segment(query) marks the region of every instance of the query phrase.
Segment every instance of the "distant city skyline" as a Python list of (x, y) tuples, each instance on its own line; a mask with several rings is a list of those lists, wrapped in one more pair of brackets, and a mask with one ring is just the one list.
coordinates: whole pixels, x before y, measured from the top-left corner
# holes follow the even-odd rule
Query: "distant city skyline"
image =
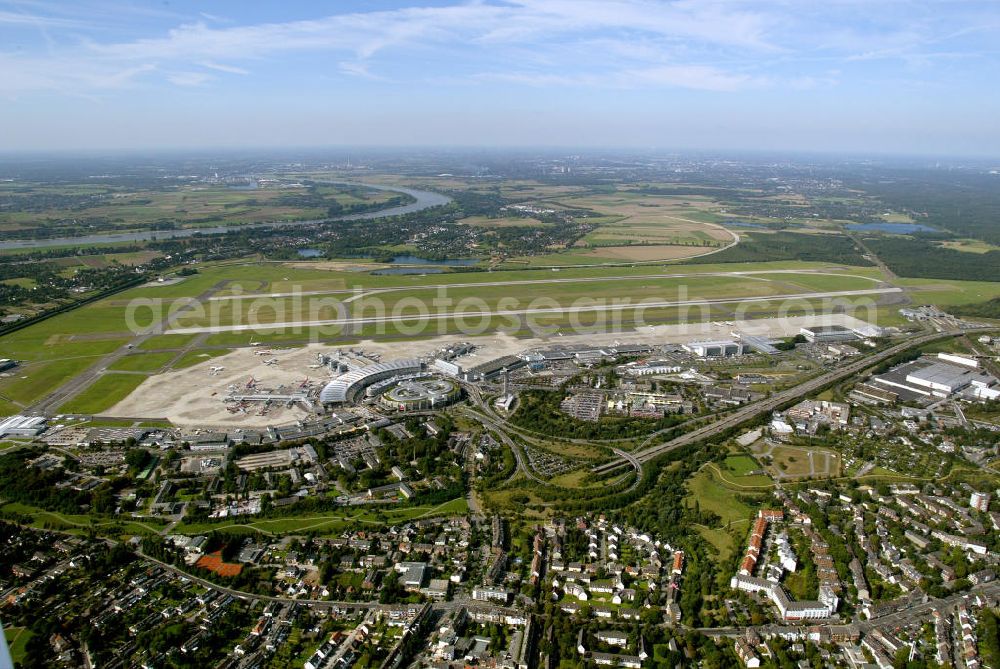
[(993, 2), (831, 0), (827, 2), (704, 0), (568, 0), (213, 3), (209, 14), (202, 3), (178, 1), (152, 5), (103, 0), (68, 3), (28, 0), (0, 2), (0, 151), (110, 149), (293, 147), (297, 146), (602, 147), (673, 150), (756, 150), (988, 156), (1000, 157), (1000, 8)]

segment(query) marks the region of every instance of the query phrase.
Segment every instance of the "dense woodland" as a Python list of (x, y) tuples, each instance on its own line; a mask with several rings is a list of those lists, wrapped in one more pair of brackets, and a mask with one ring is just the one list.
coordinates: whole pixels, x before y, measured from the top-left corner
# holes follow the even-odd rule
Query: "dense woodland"
[(843, 236), (806, 234), (790, 232), (777, 232), (775, 233), (740, 233), (741, 241), (738, 245), (710, 255), (686, 260), (687, 264), (738, 263), (795, 260), (833, 263), (860, 266), (868, 266), (872, 264), (863, 257), (863, 253), (850, 238)]
[(852, 180), (854, 185), (893, 209), (915, 213), (920, 223), (949, 230), (961, 236), (974, 238), (1000, 245), (1000, 176), (972, 171), (950, 170), (884, 169), (869, 178)]
[(950, 279), (957, 280), (1000, 280), (1000, 251), (992, 251), (985, 253), (970, 253), (942, 247), (927, 239), (896, 236), (876, 236), (864, 239), (864, 243), (895, 273), (905, 277)]

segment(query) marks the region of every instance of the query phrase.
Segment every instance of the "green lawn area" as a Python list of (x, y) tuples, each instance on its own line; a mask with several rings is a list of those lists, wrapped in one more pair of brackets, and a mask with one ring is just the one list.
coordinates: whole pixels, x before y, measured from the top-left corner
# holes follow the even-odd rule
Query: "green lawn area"
[(15, 513), (30, 516), (32, 520), (31, 525), (38, 528), (45, 528), (77, 533), (82, 533), (87, 529), (92, 527), (102, 534), (114, 536), (157, 533), (166, 525), (163, 521), (156, 519), (133, 520), (127, 517), (119, 519), (109, 519), (81, 514), (66, 514), (49, 511), (21, 503), (12, 502), (3, 505), (0, 510), (6, 513)]
[(4, 627), (4, 632), (13, 662), (17, 665), (23, 662), (27, 643), (34, 634), (26, 628), (16, 627), (8, 628)]
[(719, 516), (723, 525), (733, 522), (750, 518), (753, 514), (754, 510), (736, 498), (736, 494), (720, 482), (709, 469), (705, 467), (688, 480), (687, 485), (689, 495), (685, 498), (688, 505), (693, 506), (696, 502), (701, 510), (710, 512)]
[(183, 522), (176, 527), (177, 532), (189, 534), (198, 534), (218, 530), (249, 532), (255, 531), (271, 535), (276, 535), (312, 531), (322, 534), (336, 534), (349, 527), (369, 525), (383, 525), (404, 522), (423, 517), (461, 515), (466, 513), (468, 509), (467, 501), (463, 496), (436, 506), (398, 507), (388, 506), (384, 508), (357, 510), (353, 508), (338, 512), (302, 515), (271, 519), (238, 518), (222, 523), (197, 522), (193, 523)]
[(599, 485), (603, 486), (603, 483), (598, 483), (592, 480), (587, 481), (590, 471), (586, 468), (582, 468), (563, 474), (556, 476), (549, 480), (551, 485), (567, 488), (587, 488), (594, 487)]
[(58, 411), (62, 413), (96, 414), (108, 409), (128, 395), (148, 377), (141, 374), (129, 374), (109, 372), (102, 375), (88, 387), (59, 407)]
[(725, 472), (730, 472), (735, 476), (745, 476), (750, 472), (760, 469), (759, 465), (751, 457), (744, 455), (728, 456), (723, 463)]
[(143, 350), (173, 349), (185, 346), (193, 340), (196, 335), (155, 335), (142, 342), (137, 348)]
[(894, 282), (902, 287), (906, 288), (915, 304), (933, 304), (942, 308), (955, 305), (981, 302), (1000, 296), (1000, 282), (986, 281), (965, 281), (934, 279), (906, 279), (902, 278)]
[[(0, 380), (0, 395), (9, 398), (27, 406), (41, 399), (64, 383), (94, 364), (96, 357), (76, 357), (63, 360), (26, 364), (14, 370), (12, 376)], [(19, 406), (11, 402), (5, 401), (0, 406), (0, 413), (8, 415), (22, 411)]]
[(172, 369), (180, 369), (192, 366), (232, 352), (230, 349), (207, 349), (205, 350), (193, 350), (186, 353), (173, 364)]
[(152, 353), (138, 352), (127, 355), (114, 362), (108, 369), (119, 371), (134, 371), (153, 372), (157, 371), (173, 359), (176, 353), (167, 351), (165, 352), (156, 352)]

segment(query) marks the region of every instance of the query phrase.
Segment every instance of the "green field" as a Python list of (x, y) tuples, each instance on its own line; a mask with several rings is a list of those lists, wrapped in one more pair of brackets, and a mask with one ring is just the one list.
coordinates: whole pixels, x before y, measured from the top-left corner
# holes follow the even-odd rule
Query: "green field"
[(230, 353), (230, 349), (206, 349), (204, 350), (193, 350), (183, 355), (173, 364), (172, 369), (180, 369), (192, 366), (211, 359), (217, 357)]
[(126, 397), (148, 377), (141, 374), (129, 374), (108, 372), (102, 375), (77, 395), (58, 408), (60, 413), (95, 414), (107, 410)]
[(13, 662), (17, 665), (24, 661), (26, 648), (28, 642), (34, 634), (28, 628), (14, 627), (8, 628), (4, 627), (5, 638), (8, 645)]
[(195, 339), (195, 335), (156, 335), (147, 339), (137, 346), (138, 349), (143, 350), (178, 349), (187, 345)]
[(710, 470), (706, 468), (701, 470), (688, 480), (687, 485), (689, 493), (685, 499), (689, 506), (697, 505), (701, 510), (713, 513), (719, 516), (721, 524), (726, 525), (730, 523), (750, 518), (755, 510), (738, 500), (734, 492), (719, 482)]
[(127, 355), (121, 358), (108, 367), (108, 370), (123, 371), (157, 372), (175, 357), (176, 353), (172, 352), (158, 352), (148, 353), (138, 352)]
[(38, 528), (51, 529), (75, 533), (82, 533), (91, 528), (98, 529), (104, 534), (117, 536), (156, 533), (163, 529), (167, 524), (162, 520), (146, 518), (141, 520), (133, 520), (127, 517), (120, 519), (106, 519), (102, 517), (82, 514), (66, 514), (48, 511), (22, 503), (7, 503), (0, 507), (0, 511), (7, 513), (15, 513), (32, 517), (31, 525)]
[(750, 472), (760, 468), (758, 464), (751, 457), (743, 455), (730, 456), (725, 459), (723, 465), (724, 470), (740, 477), (745, 476)]
[(269, 535), (308, 532), (316, 532), (323, 535), (339, 533), (349, 527), (393, 524), (422, 518), (465, 514), (468, 510), (467, 499), (458, 498), (436, 506), (395, 507), (390, 505), (376, 509), (352, 510), (347, 511), (284, 517), (273, 519), (255, 519), (251, 517), (219, 523), (182, 522), (175, 530), (180, 533), (195, 534), (207, 533), (215, 530), (257, 532)]

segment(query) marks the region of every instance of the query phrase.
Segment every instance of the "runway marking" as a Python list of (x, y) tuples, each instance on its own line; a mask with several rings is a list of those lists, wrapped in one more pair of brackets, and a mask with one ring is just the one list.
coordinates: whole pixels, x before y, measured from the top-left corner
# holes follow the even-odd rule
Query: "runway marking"
[(903, 292), (901, 288), (892, 287), (860, 290), (791, 294), (756, 297), (729, 297), (699, 300), (644, 302), (629, 304), (617, 304), (498, 310), (472, 310), (468, 311), (357, 318), (345, 318), (305, 321), (289, 321), (273, 323), (242, 324), (184, 327), (166, 330), (163, 334), (189, 334), (258, 331), (267, 332), (296, 327), (318, 327), (342, 325), (365, 325), (396, 322), (410, 322), (415, 320), (434, 321), (483, 317), (497, 317), (552, 314), (557, 315), (593, 312), (667, 308), (748, 302), (765, 302), (797, 299), (810, 300), (830, 298), (888, 294)]

